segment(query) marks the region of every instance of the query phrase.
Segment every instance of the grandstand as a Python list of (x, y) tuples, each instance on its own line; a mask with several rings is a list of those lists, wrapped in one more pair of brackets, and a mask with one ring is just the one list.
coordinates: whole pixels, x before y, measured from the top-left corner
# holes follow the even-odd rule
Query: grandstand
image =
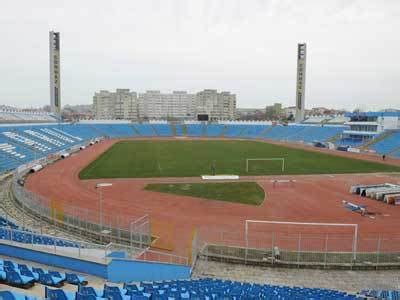
[(55, 122), (58, 120), (53, 116), (46, 112), (40, 111), (36, 111), (20, 110), (13, 108), (4, 106), (0, 106), (0, 124), (3, 123), (46, 123)]
[[(197, 255), (204, 255), (204, 250), (211, 259), (222, 259), (219, 255), (233, 250), (225, 246), (221, 248), (209, 244), (200, 252), (194, 251), (186, 256), (147, 248), (153, 239), (158, 240), (159, 236), (141, 230), (141, 225), (150, 226), (146, 220), (138, 225), (136, 215), (133, 220), (112, 219), (112, 213), (102, 215), (109, 222), (108, 227), (96, 224), (90, 218), (90, 210), (85, 222), (72, 216), (72, 212), (79, 216), (83, 212), (60, 205), (53, 201), (46, 203), (46, 209), (35, 210), (44, 199), (34, 198), (30, 207), (20, 203), (19, 211), (30, 211), (31, 224), (38, 220), (71, 230), (69, 235), (53, 236), (52, 229), (45, 228), (44, 232), (11, 218), (0, 217), (0, 248), (11, 257), (0, 260), (0, 275), (6, 285), (23, 287), (29, 290), (11, 290), (3, 297), (34, 297), (54, 299), (91, 299), (96, 296), (112, 299), (200, 299), (241, 299), (245, 294), (248, 299), (259, 299), (263, 297), (318, 299), (358, 299), (359, 295), (334, 289), (310, 288), (299, 286), (249, 283), (209, 278), (190, 280), (190, 273), (196, 262)], [(49, 160), (64, 153), (74, 152), (100, 139), (137, 138), (219, 138), (273, 141), (313, 146), (314, 142), (345, 144), (342, 134), (350, 127), (343, 125), (328, 125), (304, 124), (275, 125), (265, 122), (236, 122), (204, 123), (200, 122), (172, 123), (163, 122), (133, 123), (121, 121), (96, 121), (78, 123), (0, 124), (0, 172), (5, 173), (17, 169), (29, 170), (31, 163)], [(392, 130), (380, 134), (381, 139), (366, 146), (368, 150), (400, 157), (400, 131)], [(99, 277), (102, 281), (134, 283), (116, 286), (96, 286), (92, 289), (80, 286), (73, 291), (62, 287), (64, 283), (76, 284), (86, 282), (81, 273)], [(347, 266), (353, 263), (362, 264), (371, 257), (365, 254), (353, 262), (348, 254), (341, 255), (325, 255), (325, 260), (343, 260)], [(252, 259), (261, 261), (274, 255), (270, 252), (252, 250)], [(397, 295), (396, 291), (385, 292), (367, 290), (363, 295)], [(11, 190), (16, 196), (24, 190), (18, 182), (13, 181)], [(38, 295), (29, 293), (34, 285), (43, 286)], [(298, 263), (299, 256), (292, 257), (290, 252), (281, 251), (282, 255), (287, 255)], [(33, 264), (17, 262), (13, 259), (30, 259)], [(247, 252), (239, 251), (238, 255), (247, 260)], [(116, 228), (114, 221), (130, 225)], [(35, 256), (38, 252), (47, 254), (42, 257)], [(67, 257), (68, 261), (60, 260), (58, 256)], [(44, 286), (58, 287), (57, 291)], [(132, 268), (142, 272), (129, 272)], [(35, 263), (46, 264), (40, 268)], [(313, 263), (317, 265), (318, 254)], [(52, 268), (63, 268), (62, 272)], [(309, 242), (309, 250), (314, 245)], [(52, 261), (47, 266), (45, 261)], [(309, 241), (304, 237), (303, 242)]]
[[(285, 142), (301, 142), (307, 144), (311, 144), (315, 142), (325, 142), (335, 140), (334, 144), (355, 147), (361, 147), (365, 142), (362, 138), (347, 137), (339, 138), (349, 127), (339, 125), (314, 125), (296, 124), (287, 126), (252, 123), (222, 123), (207, 124), (197, 123), (179, 124), (157, 123), (135, 123), (113, 122), (104, 123), (98, 122), (43, 124), (17, 124), (13, 125), (7, 124), (0, 125), (0, 172), (11, 170), (22, 164), (55, 153), (59, 153), (72, 147), (100, 137), (119, 138), (142, 137), (162, 137), (183, 136), (191, 137), (226, 138), (261, 139)], [(400, 131), (392, 130), (389, 135), (386, 131), (383, 139), (376, 139), (376, 143), (368, 144), (368, 149), (377, 153), (400, 157)]]

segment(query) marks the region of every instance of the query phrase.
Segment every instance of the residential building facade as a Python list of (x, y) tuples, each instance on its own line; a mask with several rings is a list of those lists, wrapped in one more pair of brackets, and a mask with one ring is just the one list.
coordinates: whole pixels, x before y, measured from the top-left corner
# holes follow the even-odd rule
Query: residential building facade
[(218, 93), (217, 90), (210, 89), (206, 89), (196, 94), (196, 115), (203, 114), (207, 114), (210, 120), (231, 120), (235, 119), (236, 105), (236, 95), (225, 91)]
[(195, 95), (187, 93), (186, 91), (174, 91), (171, 93), (162, 93), (156, 89), (152, 91), (146, 91), (145, 93), (139, 94), (138, 101), (138, 112), (140, 120), (153, 119), (193, 119), (195, 116)]
[(116, 92), (110, 92), (106, 90), (101, 90), (100, 92), (96, 92), (93, 98), (93, 105), (94, 115), (96, 119), (119, 119), (137, 121), (138, 117), (138, 107), (137, 96), (136, 92), (131, 91), (128, 89), (117, 89)]
[(135, 121), (150, 120), (195, 120), (199, 114), (207, 114), (210, 120), (231, 120), (235, 119), (236, 105), (236, 95), (226, 92), (217, 92), (217, 90), (205, 90), (196, 94), (191, 94), (185, 91), (174, 91), (171, 93), (162, 93), (158, 90), (150, 90), (138, 95), (128, 89), (117, 89), (115, 93), (104, 90), (95, 93), (93, 100), (93, 108), (95, 119), (122, 119)]

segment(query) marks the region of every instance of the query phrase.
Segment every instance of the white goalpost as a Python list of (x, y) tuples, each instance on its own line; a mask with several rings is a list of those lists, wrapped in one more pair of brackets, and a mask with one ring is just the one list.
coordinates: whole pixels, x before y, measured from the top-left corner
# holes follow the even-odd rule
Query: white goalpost
[(283, 173), (285, 170), (285, 158), (247, 158), (246, 161), (246, 172), (249, 172), (249, 163), (253, 161), (281, 161), (281, 169)]

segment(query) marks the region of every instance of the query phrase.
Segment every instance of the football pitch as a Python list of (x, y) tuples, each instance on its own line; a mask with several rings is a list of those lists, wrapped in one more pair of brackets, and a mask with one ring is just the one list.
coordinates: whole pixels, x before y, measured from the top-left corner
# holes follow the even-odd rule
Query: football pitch
[[(353, 159), (281, 146), (255, 141), (225, 141), (217, 140), (213, 141), (189, 140), (185, 141), (181, 140), (143, 140), (139, 141), (122, 141), (115, 144), (82, 170), (79, 175), (81, 179), (110, 178), (138, 178), (161, 177), (187, 177), (211, 174), (214, 167), (216, 174), (255, 175), (310, 174), (366, 173), (377, 172), (400, 172), (400, 167)], [(285, 168), (282, 173), (282, 161), (250, 161), (246, 172), (246, 160), (251, 158), (284, 158)]]

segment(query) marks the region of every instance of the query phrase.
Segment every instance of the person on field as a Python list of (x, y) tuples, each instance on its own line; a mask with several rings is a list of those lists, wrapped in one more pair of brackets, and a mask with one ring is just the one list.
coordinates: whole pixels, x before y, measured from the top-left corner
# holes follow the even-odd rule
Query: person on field
[(382, 156), (382, 160), (385, 161), (386, 157), (386, 155), (384, 153)]

